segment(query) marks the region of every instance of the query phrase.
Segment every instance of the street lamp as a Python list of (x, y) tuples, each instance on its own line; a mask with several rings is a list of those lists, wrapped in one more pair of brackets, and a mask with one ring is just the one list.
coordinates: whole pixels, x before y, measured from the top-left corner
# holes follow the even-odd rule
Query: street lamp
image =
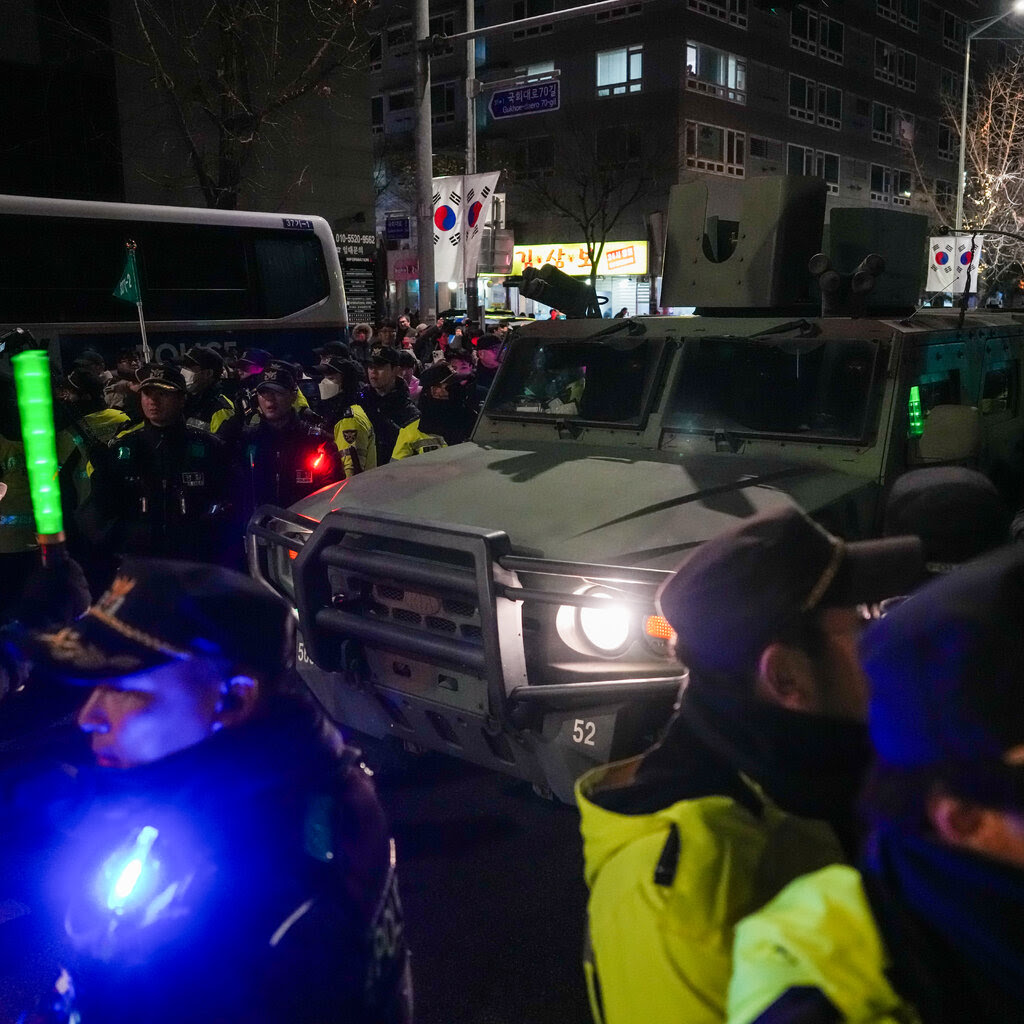
[(963, 208), (965, 185), (965, 161), (968, 99), (971, 47), (972, 41), (992, 26), (1014, 13), (1024, 13), (1024, 0), (1016, 0), (1009, 9), (993, 17), (977, 22), (969, 22), (965, 40), (965, 53), (961, 110), (956, 212), (955, 217), (955, 229), (958, 234), (963, 228)]

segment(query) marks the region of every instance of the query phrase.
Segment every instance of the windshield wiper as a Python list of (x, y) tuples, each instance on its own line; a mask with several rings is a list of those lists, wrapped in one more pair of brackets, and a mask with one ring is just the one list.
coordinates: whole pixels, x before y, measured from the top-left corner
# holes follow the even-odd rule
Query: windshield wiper
[(713, 437), (716, 451), (728, 450), (734, 453), (738, 452), (744, 443), (744, 439), (734, 431), (720, 428), (714, 428)]

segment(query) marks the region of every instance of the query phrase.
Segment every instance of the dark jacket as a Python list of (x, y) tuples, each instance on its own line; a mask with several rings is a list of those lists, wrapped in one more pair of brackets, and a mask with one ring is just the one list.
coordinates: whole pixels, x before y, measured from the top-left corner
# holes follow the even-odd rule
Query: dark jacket
[(186, 404), (184, 413), (187, 426), (207, 431), (217, 436), (228, 445), (236, 443), (240, 435), (243, 421), (234, 404), (224, 393), (218, 384), (197, 394), (190, 394)]
[(104, 458), (95, 461), (91, 492), (101, 514), (111, 525), (108, 542), (115, 552), (217, 561), (223, 547), (228, 507), (233, 497), (228, 463), (223, 443), (205, 431), (193, 429), (181, 421), (167, 428), (158, 428), (147, 422), (111, 440)]
[(404, 379), (396, 378), (394, 388), (382, 397), (372, 386), (367, 385), (363, 390), (358, 401), (365, 411), (373, 426), (376, 441), (378, 466), (390, 461), (400, 430), (420, 417), (420, 411), (410, 397), (408, 387)]
[(340, 465), (336, 446), (330, 434), (301, 418), (293, 411), (288, 420), (281, 428), (275, 428), (263, 420), (246, 428), (243, 434), (243, 472), (245, 479), (244, 505), (248, 515), (260, 505), (269, 503), (286, 508), (323, 486), (340, 479)]
[[(53, 879), (50, 912), (64, 948), (59, 962), (71, 972), (83, 1020), (120, 1024), (406, 1024), (410, 1010), (407, 953), (390, 836), (368, 772), (321, 713), (299, 698), (277, 697), (259, 717), (152, 764), (127, 770), (84, 771), (78, 792), (60, 816), (66, 831)], [(115, 915), (94, 894), (114, 884), (109, 871), (120, 850), (136, 856), (138, 830), (147, 825), (157, 831), (135, 885)]]

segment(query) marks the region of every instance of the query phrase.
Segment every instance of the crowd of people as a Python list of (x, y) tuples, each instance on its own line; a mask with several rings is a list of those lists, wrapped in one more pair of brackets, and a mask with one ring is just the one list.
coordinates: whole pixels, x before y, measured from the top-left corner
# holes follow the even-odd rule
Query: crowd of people
[[(445, 320), (413, 329), (406, 314), (393, 326), (355, 325), (348, 341), (328, 341), (303, 363), (251, 348), (228, 360), (215, 348), (196, 344), (172, 362), (142, 363), (135, 348), (124, 348), (107, 364), (97, 352), (86, 350), (54, 382), (60, 476), (69, 544), (91, 578), (108, 579), (117, 558), (127, 554), (194, 559), (242, 569), (244, 525), (252, 511), (264, 503), (287, 507), (323, 486), (423, 452), (466, 441), (501, 359), (507, 327), (484, 333), (472, 323)], [(0, 472), (9, 489), (0, 530), (0, 553), (31, 564), (35, 544), (13, 387), (8, 380), (0, 392)]]

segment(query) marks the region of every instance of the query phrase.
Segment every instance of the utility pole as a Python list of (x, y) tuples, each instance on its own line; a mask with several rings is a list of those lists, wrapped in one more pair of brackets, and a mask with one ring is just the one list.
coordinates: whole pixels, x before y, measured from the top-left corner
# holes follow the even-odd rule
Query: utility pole
[[(466, 152), (465, 171), (466, 175), (475, 174), (477, 169), (476, 142), (476, 98), (479, 88), (476, 78), (476, 39), (468, 36), (465, 43), (466, 53), (466, 97), (467, 103)], [(465, 280), (467, 316), (480, 320), (477, 290), (476, 267), (470, 268), (464, 265), (463, 274)], [(475, 31), (475, 0), (466, 0), (466, 27), (469, 32)]]
[(417, 246), (419, 269), (419, 311), (421, 319), (429, 324), (436, 316), (433, 232), (433, 222), (431, 74), (430, 70), (431, 44), (429, 25), (429, 0), (416, 0), (414, 24), (414, 34), (416, 41), (415, 63), (416, 137)]

